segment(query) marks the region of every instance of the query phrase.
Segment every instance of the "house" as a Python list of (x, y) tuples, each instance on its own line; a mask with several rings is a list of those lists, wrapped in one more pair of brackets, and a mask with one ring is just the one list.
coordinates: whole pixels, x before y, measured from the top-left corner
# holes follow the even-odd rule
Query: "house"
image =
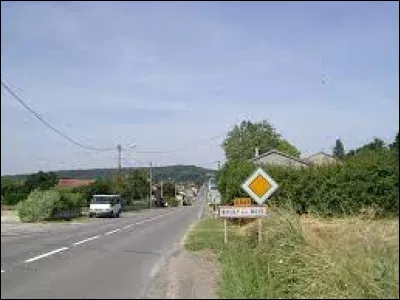
[(59, 179), (58, 186), (58, 187), (63, 188), (73, 188), (82, 186), (86, 186), (91, 184), (95, 182), (97, 180), (89, 179)]
[(340, 161), (336, 158), (322, 151), (319, 152), (314, 154), (304, 159), (304, 160), (312, 165), (318, 166), (335, 163), (340, 163)]
[(299, 168), (304, 167), (318, 166), (335, 163), (341, 163), (338, 159), (322, 151), (314, 154), (306, 158), (298, 158), (274, 149), (260, 155), (258, 154), (258, 150), (256, 147), (255, 156), (252, 160), (257, 164), (265, 164), (282, 166), (289, 167)]
[(290, 155), (279, 151), (274, 149), (260, 155), (258, 155), (258, 149), (256, 149), (256, 154), (254, 159), (253, 157), (253, 161), (257, 164), (277, 165), (279, 166), (292, 167), (297, 168), (306, 167), (310, 166), (310, 163), (304, 160)]

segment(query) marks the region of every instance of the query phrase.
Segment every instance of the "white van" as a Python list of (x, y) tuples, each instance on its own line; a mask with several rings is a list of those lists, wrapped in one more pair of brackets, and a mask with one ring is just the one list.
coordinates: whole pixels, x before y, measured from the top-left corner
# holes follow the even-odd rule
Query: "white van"
[(122, 206), (121, 199), (120, 195), (93, 195), (90, 205), (89, 212), (89, 217), (100, 216), (119, 217), (122, 211)]

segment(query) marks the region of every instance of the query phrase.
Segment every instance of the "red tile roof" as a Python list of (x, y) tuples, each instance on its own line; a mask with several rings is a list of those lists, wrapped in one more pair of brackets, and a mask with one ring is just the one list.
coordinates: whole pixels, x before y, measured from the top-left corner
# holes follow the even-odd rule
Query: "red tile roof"
[(70, 188), (82, 186), (86, 186), (96, 181), (92, 179), (59, 179), (59, 181), (58, 186), (64, 188)]

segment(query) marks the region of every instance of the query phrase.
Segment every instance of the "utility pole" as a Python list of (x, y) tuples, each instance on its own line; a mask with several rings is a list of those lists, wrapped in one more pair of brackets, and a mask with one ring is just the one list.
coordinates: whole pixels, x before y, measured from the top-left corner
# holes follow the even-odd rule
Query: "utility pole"
[(149, 168), (150, 174), (150, 186), (149, 201), (149, 205), (151, 209), (152, 203), (151, 204), (152, 200), (152, 162), (150, 162), (150, 170)]
[(121, 183), (121, 154), (122, 148), (120, 144), (117, 145), (118, 157), (118, 167), (117, 182), (118, 188), (120, 187)]
[(121, 171), (121, 154), (122, 148), (120, 144), (118, 146), (117, 144), (118, 156), (118, 169), (120, 173)]
[(163, 181), (161, 181), (161, 198), (163, 198)]
[(175, 198), (177, 198), (177, 185), (178, 184), (174, 183), (174, 190)]
[(220, 161), (217, 161), (218, 165), (218, 170), (220, 170)]

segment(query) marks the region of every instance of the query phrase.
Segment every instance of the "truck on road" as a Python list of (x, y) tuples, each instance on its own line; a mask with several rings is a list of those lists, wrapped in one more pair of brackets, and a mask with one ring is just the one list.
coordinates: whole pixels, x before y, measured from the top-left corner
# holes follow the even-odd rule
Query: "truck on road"
[(100, 216), (119, 217), (122, 211), (122, 203), (120, 195), (93, 195), (90, 205), (89, 210), (89, 217), (91, 218), (95, 216)]

